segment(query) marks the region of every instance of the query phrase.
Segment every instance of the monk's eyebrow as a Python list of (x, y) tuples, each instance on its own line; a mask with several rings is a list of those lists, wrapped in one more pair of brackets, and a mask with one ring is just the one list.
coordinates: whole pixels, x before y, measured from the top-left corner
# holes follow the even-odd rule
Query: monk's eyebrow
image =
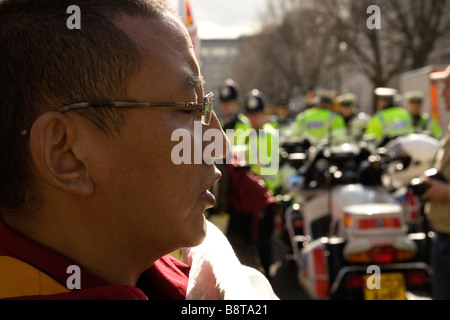
[(200, 89), (198, 88), (203, 88), (203, 87), (205, 83), (203, 76), (199, 75), (200, 76), (189, 76), (187, 79), (187, 84), (189, 88)]

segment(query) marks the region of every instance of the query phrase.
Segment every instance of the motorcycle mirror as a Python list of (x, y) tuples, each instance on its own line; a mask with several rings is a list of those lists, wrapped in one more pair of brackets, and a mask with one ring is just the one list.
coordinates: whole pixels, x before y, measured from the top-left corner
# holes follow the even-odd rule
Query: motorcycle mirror
[(289, 192), (293, 192), (300, 191), (302, 188), (304, 184), (304, 176), (300, 175), (294, 175), (287, 178), (285, 183), (285, 187)]
[(297, 153), (293, 153), (289, 154), (287, 159), (290, 166), (297, 170), (299, 170), (299, 168), (303, 166), (307, 159), (307, 157), (306, 153), (299, 152)]

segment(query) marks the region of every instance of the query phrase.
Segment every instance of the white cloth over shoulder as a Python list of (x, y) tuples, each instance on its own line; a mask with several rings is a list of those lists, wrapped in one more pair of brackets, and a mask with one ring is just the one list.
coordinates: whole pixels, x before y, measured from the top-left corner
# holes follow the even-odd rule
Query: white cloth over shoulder
[(255, 269), (241, 264), (234, 252), (228, 240), (222, 232), (214, 225), (207, 220), (207, 232), (203, 243), (196, 247), (186, 248), (182, 248), (182, 253), (181, 260), (191, 267), (186, 298), (189, 300), (280, 300), (274, 292), (271, 285), (267, 279), (262, 273)]

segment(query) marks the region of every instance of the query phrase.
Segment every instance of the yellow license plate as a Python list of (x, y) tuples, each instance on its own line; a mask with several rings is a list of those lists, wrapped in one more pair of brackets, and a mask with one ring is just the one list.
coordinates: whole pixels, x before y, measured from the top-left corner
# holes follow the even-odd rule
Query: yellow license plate
[[(364, 296), (365, 300), (406, 300), (406, 289), (404, 277), (402, 273), (385, 273), (378, 275), (381, 277), (378, 279), (373, 279), (374, 275), (366, 275), (364, 285)], [(372, 281), (373, 280), (372, 284), (376, 285), (379, 279), (379, 290), (375, 286), (372, 290), (368, 284), (367, 286), (367, 280), (370, 276)]]

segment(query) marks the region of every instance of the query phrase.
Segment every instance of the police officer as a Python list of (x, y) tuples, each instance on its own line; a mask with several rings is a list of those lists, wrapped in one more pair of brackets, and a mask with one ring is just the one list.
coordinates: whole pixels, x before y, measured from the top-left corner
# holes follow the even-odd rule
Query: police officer
[[(272, 192), (274, 191), (279, 161), (279, 138), (278, 131), (272, 125), (270, 120), (271, 118), (267, 111), (268, 104), (265, 95), (257, 89), (253, 89), (245, 96), (244, 107), (245, 113), (249, 120), (252, 129), (247, 137), (248, 158), (251, 170), (256, 174), (261, 176), (267, 184), (268, 189)], [(272, 260), (272, 244), (271, 239), (275, 226), (276, 206), (270, 206), (260, 213), (257, 222), (257, 226), (256, 245), (260, 262), (265, 272), (266, 276), (270, 277), (269, 271)]]
[(232, 157), (238, 154), (244, 154), (243, 156), (236, 156), (239, 158), (244, 158), (245, 156), (245, 138), (247, 130), (250, 129), (250, 124), (248, 118), (240, 111), (241, 101), (241, 92), (239, 84), (235, 80), (228, 78), (222, 82), (219, 88), (219, 108), (221, 113), (220, 117), (220, 121), (222, 128), (225, 132), (230, 142), (231, 151), (228, 155), (228, 157)]
[(240, 106), (240, 88), (237, 82), (232, 79), (226, 79), (221, 85), (219, 89), (219, 106), (221, 113), (221, 122), (223, 130), (230, 129), (235, 129), (241, 126), (248, 128), (249, 124), (248, 120), (245, 115), (239, 112)]
[(343, 143), (346, 139), (346, 134), (345, 123), (343, 117), (332, 110), (333, 102), (333, 96), (328, 91), (321, 91), (317, 93), (317, 98), (312, 100), (318, 101), (309, 108), (298, 115), (294, 121), (292, 134), (308, 140), (312, 145), (316, 145), (324, 143), (334, 144)]
[(395, 105), (394, 100), (397, 94), (397, 90), (392, 88), (377, 87), (374, 92), (376, 97), (377, 111), (368, 122), (365, 133), (365, 138), (374, 139), (377, 146), (383, 146), (390, 140), (396, 137), (414, 132), (411, 116), (407, 110), (399, 106)]
[(357, 98), (355, 94), (351, 93), (348, 93), (340, 95), (335, 99), (339, 107), (338, 111), (344, 119), (347, 131), (347, 135), (349, 139), (349, 142), (357, 142), (361, 140), (364, 134), (367, 124), (371, 118), (369, 114), (362, 112), (358, 112), (357, 103)]
[(262, 176), (265, 180), (269, 189), (273, 191), (274, 187), (274, 178), (278, 168), (279, 154), (279, 139), (278, 130), (276, 130), (270, 120), (271, 119), (267, 112), (267, 101), (263, 93), (256, 89), (252, 89), (245, 97), (244, 106), (245, 113), (250, 123), (252, 129), (246, 137), (246, 142), (248, 153), (248, 162), (252, 170), (257, 174)]
[[(216, 199), (216, 203), (214, 207), (208, 210), (208, 218), (221, 228), (226, 235), (234, 225), (233, 216), (234, 209), (230, 200), (232, 196), (230, 188), (231, 183), (228, 171), (228, 166), (232, 166), (236, 162), (245, 164), (245, 158), (246, 148), (245, 144), (247, 131), (250, 129), (250, 124), (248, 119), (244, 114), (240, 112), (241, 100), (241, 93), (240, 88), (237, 82), (230, 78), (223, 81), (219, 88), (219, 93), (220, 123), (230, 142), (230, 151), (224, 159), (216, 160), (216, 167), (222, 172), (222, 179), (212, 187), (211, 191), (214, 195)], [(230, 242), (233, 239), (229, 238)]]
[(406, 103), (406, 108), (410, 113), (412, 117), (414, 129), (414, 132), (427, 134), (437, 139), (441, 139), (443, 133), (441, 128), (438, 122), (427, 113), (422, 111), (423, 106), (424, 96), (423, 92), (419, 91), (409, 91), (404, 94), (404, 96)]

